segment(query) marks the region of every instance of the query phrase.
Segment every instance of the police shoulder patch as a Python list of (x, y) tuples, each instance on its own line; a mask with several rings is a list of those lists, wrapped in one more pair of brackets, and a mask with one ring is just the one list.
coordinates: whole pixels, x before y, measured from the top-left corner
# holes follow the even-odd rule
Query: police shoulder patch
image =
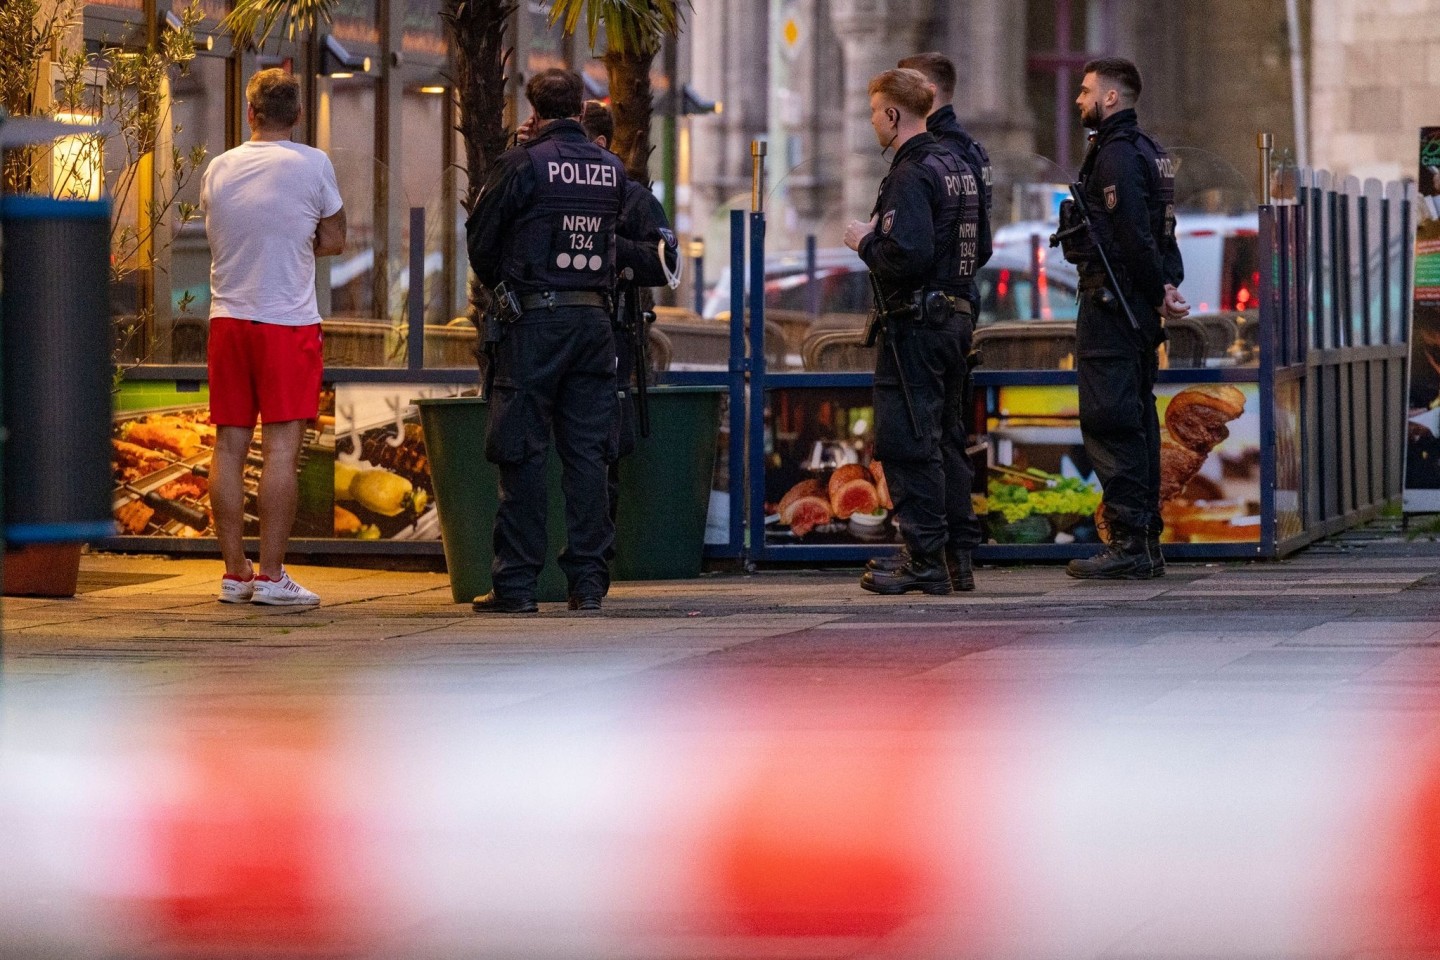
[(1104, 187), (1103, 194), (1107, 210), (1114, 210), (1118, 203), (1118, 198), (1115, 184)]
[(667, 245), (673, 247), (677, 245), (675, 234), (666, 227), (659, 228), (659, 232)]
[(888, 235), (892, 229), (895, 216), (895, 210), (890, 210), (883, 215), (880, 226), (881, 233)]

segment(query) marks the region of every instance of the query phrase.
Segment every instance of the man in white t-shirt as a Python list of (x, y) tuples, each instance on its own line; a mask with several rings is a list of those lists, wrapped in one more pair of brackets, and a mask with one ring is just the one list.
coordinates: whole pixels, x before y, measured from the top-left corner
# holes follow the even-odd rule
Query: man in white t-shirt
[[(322, 371), (321, 328), (315, 293), (316, 257), (338, 254), (344, 248), (345, 217), (333, 167), (325, 153), (288, 139), (301, 114), (299, 79), (277, 68), (256, 72), (246, 88), (251, 139), (213, 159), (202, 179), (201, 202), (212, 256), (209, 355), (210, 411), (218, 433), (210, 481), (210, 500), (225, 567), (219, 597), (222, 602), (285, 605), (316, 605), (320, 598), (291, 579), (282, 566), (298, 500), (298, 457), (306, 423), (317, 418)], [(260, 545), (258, 570), (244, 554), (244, 469), (258, 416), (261, 422), (263, 463), (260, 485)]]

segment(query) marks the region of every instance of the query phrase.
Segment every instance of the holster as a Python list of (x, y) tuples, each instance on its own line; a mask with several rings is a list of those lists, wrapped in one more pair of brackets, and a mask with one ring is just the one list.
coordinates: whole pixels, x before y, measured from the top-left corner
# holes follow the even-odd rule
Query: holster
[(1096, 255), (1094, 241), (1081, 214), (1073, 200), (1068, 199), (1061, 202), (1059, 213), (1059, 229), (1050, 237), (1050, 247), (1059, 246), (1062, 250), (1063, 259), (1072, 264), (1085, 265), (1094, 262)]
[(520, 318), (520, 306), (518, 298), (505, 282), (501, 282), (492, 289), (490, 304), (484, 315), (482, 350), (486, 359), (484, 393), (485, 398), (491, 397), (496, 373), (496, 360), (499, 346), (504, 337), (506, 328)]

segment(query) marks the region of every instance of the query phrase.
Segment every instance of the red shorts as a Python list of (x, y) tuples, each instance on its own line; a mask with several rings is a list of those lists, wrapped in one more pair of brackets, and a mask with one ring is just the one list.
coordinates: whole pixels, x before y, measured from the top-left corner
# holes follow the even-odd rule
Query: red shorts
[(276, 423), (295, 420), (312, 420), (317, 417), (323, 368), (321, 324), (290, 326), (221, 317), (210, 318), (208, 361), (211, 422), (216, 425), (254, 427), (257, 415), (265, 422)]

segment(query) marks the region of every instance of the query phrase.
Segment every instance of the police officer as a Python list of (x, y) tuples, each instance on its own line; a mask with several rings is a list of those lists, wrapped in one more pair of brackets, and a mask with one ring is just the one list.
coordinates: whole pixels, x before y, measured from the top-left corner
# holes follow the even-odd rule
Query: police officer
[[(905, 57), (896, 66), (916, 70), (926, 77), (936, 97), (926, 121), (926, 130), (970, 168), (980, 183), (982, 196), (977, 233), (976, 270), (988, 262), (992, 253), (991, 216), (992, 198), (992, 170), (989, 155), (981, 143), (969, 135), (959, 123), (952, 105), (958, 75), (953, 60), (938, 52), (928, 52)], [(974, 469), (967, 452), (969, 432), (969, 390), (959, 396), (960, 408), (955, 416), (947, 418), (947, 428), (942, 439), (942, 454), (946, 479), (948, 551), (952, 558), (952, 586), (960, 592), (975, 589), (970, 554), (982, 539), (982, 528), (973, 508)], [(979, 291), (973, 276), (962, 283), (960, 295), (970, 304), (972, 318), (979, 315)], [(870, 560), (869, 569), (884, 570), (895, 569), (907, 559), (903, 553)]]
[(498, 157), (466, 223), (470, 262), (480, 282), (491, 288), (506, 323), (494, 355), (486, 456), (500, 468), (500, 490), (493, 539), (492, 591), (473, 602), (476, 612), (535, 613), (535, 584), (546, 557), (546, 464), (552, 429), (563, 469), (568, 542), (559, 559), (569, 586), (571, 610), (597, 611), (610, 582), (605, 558), (615, 535), (607, 504), (607, 472), (616, 455), (614, 429), (618, 414), (610, 298), (616, 272), (615, 230), (626, 188), (623, 167), (612, 154), (590, 142), (579, 122), (583, 98), (582, 80), (572, 72), (552, 68), (535, 75), (526, 86), (526, 95), (538, 119), (535, 136)]
[[(1142, 84), (1135, 64), (1121, 58), (1102, 58), (1086, 63), (1078, 103), (1082, 124), (1095, 132), (1080, 172), (1081, 194), (1089, 213), (1089, 229), (1073, 232), (1065, 247), (1066, 258), (1078, 266), (1081, 293), (1077, 329), (1077, 364), (1080, 420), (1085, 450), (1104, 488), (1104, 519), (1111, 533), (1108, 548), (1094, 557), (1070, 562), (1066, 572), (1075, 578), (1146, 579), (1164, 575), (1164, 562), (1160, 552), (1160, 429), (1153, 390), (1157, 369), (1157, 349), (1164, 338), (1162, 319), (1185, 317), (1189, 309), (1177, 289), (1183, 278), (1183, 263), (1175, 240), (1174, 165), (1162, 146), (1139, 128), (1135, 108)], [(1062, 231), (1074, 217), (1073, 206), (1062, 215)], [(1115, 278), (1108, 274), (1097, 247), (1106, 253)]]
[[(648, 288), (670, 284), (672, 278), (678, 279), (679, 248), (662, 206), (647, 185), (627, 176), (622, 210), (616, 227), (617, 269), (620, 275), (617, 283), (616, 310), (624, 305), (629, 316), (616, 315), (614, 324), (617, 353), (617, 379), (620, 403), (618, 457), (625, 457), (635, 450), (637, 433), (635, 395), (637, 378), (648, 376), (648, 371), (637, 370), (636, 336), (648, 336), (648, 328), (642, 317), (651, 305)], [(602, 101), (587, 100), (582, 107), (581, 124), (591, 141), (606, 150), (614, 143), (613, 114)], [(618, 460), (609, 470), (609, 511), (613, 523), (618, 513)]]
[(925, 130), (935, 94), (925, 76), (913, 69), (891, 69), (874, 77), (869, 86), (872, 126), (883, 151), (899, 146), (869, 222), (850, 222), (844, 240), (867, 264), (875, 282), (877, 319), (883, 324), (875, 374), (875, 455), (883, 464), (905, 545), (904, 560), (894, 569), (868, 569), (861, 587), (883, 595), (915, 590), (934, 595), (950, 593), (953, 579), (963, 582), (971, 577), (969, 553), (948, 549), (948, 479), (943, 456), (944, 438), (964, 431), (957, 421), (972, 330), (972, 305), (964, 298), (976, 271), (981, 195), (975, 172)]

